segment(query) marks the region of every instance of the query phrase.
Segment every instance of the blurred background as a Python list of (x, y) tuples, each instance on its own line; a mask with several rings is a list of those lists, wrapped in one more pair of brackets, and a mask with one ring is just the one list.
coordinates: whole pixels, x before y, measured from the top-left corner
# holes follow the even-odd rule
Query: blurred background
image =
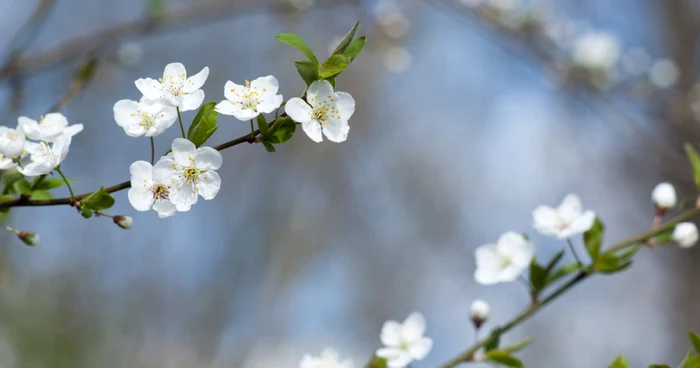
[[(357, 19), (362, 22), (359, 32), (370, 37), (364, 52), (338, 80), (338, 89), (352, 94), (358, 103), (347, 142), (314, 144), (301, 132), (271, 155), (260, 145), (240, 145), (223, 152), (222, 187), (215, 201), (200, 201), (192, 210), (161, 221), (154, 212), (135, 213), (122, 191), (112, 212), (132, 215), (135, 227), (125, 232), (106, 219), (83, 219), (69, 207), (18, 208), (9, 216), (9, 225), (39, 233), (43, 241), (35, 248), (26, 247), (10, 234), (2, 235), (0, 294), (0, 367), (147, 367), (241, 367), (245, 368), (296, 367), (302, 356), (332, 346), (361, 366), (379, 346), (379, 330), (386, 319), (402, 320), (414, 309), (425, 313), (435, 346), (430, 355), (414, 367), (437, 367), (475, 341), (467, 310), (476, 297), (492, 303), (490, 329), (528, 305), (528, 295), (519, 282), (484, 288), (473, 281), (475, 248), (510, 230), (530, 233), (540, 258), (548, 257), (566, 245), (534, 234), (530, 212), (539, 204), (557, 205), (567, 193), (574, 192), (606, 222), (608, 244), (649, 228), (653, 214), (649, 193), (659, 180), (672, 181), (685, 196), (694, 192), (681, 143), (699, 141), (698, 54), (700, 4), (694, 0), (542, 1), (494, 0), (118, 0), (0, 0), (0, 110), (4, 125), (14, 126), (19, 115), (37, 118), (69, 91), (74, 70), (90, 54), (100, 61), (93, 80), (60, 109), (72, 123), (85, 123), (85, 130), (75, 138), (62, 170), (79, 181), (73, 185), (80, 193), (127, 180), (129, 163), (149, 156), (148, 139), (128, 138), (113, 120), (112, 106), (119, 99), (141, 97), (133, 83), (136, 78), (160, 76), (166, 63), (180, 61), (193, 73), (208, 65), (211, 72), (204, 89), (208, 101), (221, 101), (224, 83), (275, 74), (287, 99), (304, 89), (292, 62), (304, 56), (274, 40), (278, 32), (301, 34), (323, 58)], [(697, 250), (668, 249), (642, 250), (633, 268), (614, 277), (598, 276), (579, 286), (503, 339), (512, 342), (534, 335), (537, 340), (520, 354), (527, 367), (605, 367), (618, 353), (628, 356), (633, 367), (662, 362), (677, 365), (688, 350), (687, 330), (700, 331)], [(249, 125), (222, 115), (212, 145), (246, 134)], [(178, 132), (174, 127), (156, 140), (157, 150), (165, 150)]]

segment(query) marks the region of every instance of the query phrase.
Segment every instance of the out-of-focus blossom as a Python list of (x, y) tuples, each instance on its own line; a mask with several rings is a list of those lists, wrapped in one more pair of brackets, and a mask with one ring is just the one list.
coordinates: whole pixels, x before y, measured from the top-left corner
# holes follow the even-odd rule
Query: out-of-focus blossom
[(481, 326), (488, 318), (490, 308), (489, 304), (485, 301), (481, 299), (476, 299), (478, 300), (473, 301), (470, 308), (470, 315), (471, 319), (477, 329), (481, 327)]
[(572, 236), (589, 230), (593, 224), (595, 219), (595, 213), (589, 210), (584, 212), (579, 197), (574, 194), (569, 194), (564, 199), (558, 208), (554, 208), (542, 205), (536, 208), (533, 212), (533, 225), (535, 229), (543, 235), (552, 236), (562, 239), (568, 238)]
[(298, 10), (304, 10), (314, 5), (314, 0), (289, 0), (290, 5)]
[(609, 33), (598, 31), (590, 31), (578, 37), (574, 44), (572, 55), (574, 62), (580, 66), (591, 69), (608, 70), (613, 68), (616, 64), (620, 56), (620, 44), (616, 37)]
[(664, 182), (657, 185), (653, 190), (651, 194), (652, 201), (656, 208), (664, 211), (669, 209), (675, 207), (677, 201), (677, 197), (676, 192), (674, 187), (669, 183)]
[(392, 11), (384, 14), (379, 18), (379, 22), (382, 28), (387, 35), (392, 38), (397, 39), (403, 38), (407, 35), (409, 30), (410, 22), (402, 12), (398, 11)]
[(515, 280), (522, 272), (528, 268), (534, 255), (534, 245), (523, 236), (514, 232), (507, 232), (499, 237), (497, 243), (484, 245), (477, 248), (475, 252), (476, 264), (475, 278), (478, 283), (488, 285), (504, 282), (510, 282)]
[(23, 116), (18, 118), (18, 125), (24, 132), (27, 138), (34, 140), (48, 142), (52, 142), (60, 137), (64, 135), (71, 137), (77, 134), (83, 130), (83, 125), (79, 124), (69, 125), (67, 118), (62, 113), (49, 113), (42, 117), (41, 117), (39, 122)]
[(324, 349), (319, 357), (311, 356), (310, 354), (306, 354), (302, 359), (299, 365), (299, 368), (353, 368), (354, 364), (352, 360), (349, 359), (341, 361), (338, 353), (335, 349), (329, 348)]
[(677, 65), (673, 60), (666, 59), (662, 59), (655, 62), (649, 69), (649, 79), (652, 85), (658, 88), (662, 88), (663, 89), (671, 87), (676, 84), (680, 74), (680, 71)]
[(392, 47), (384, 51), (383, 56), (383, 60), (385, 65), (388, 70), (394, 73), (401, 73), (406, 71), (410, 67), (412, 60), (412, 56), (410, 52), (405, 48), (401, 47)]
[(131, 66), (138, 64), (142, 60), (143, 56), (143, 47), (139, 43), (133, 42), (126, 42), (121, 44), (118, 48), (117, 53), (117, 58), (120, 63), (124, 65)]
[(651, 63), (651, 57), (645, 49), (637, 47), (638, 48), (633, 48), (624, 53), (621, 58), (621, 66), (623, 71), (628, 74), (634, 76), (643, 74), (647, 71)]
[(698, 230), (695, 224), (690, 222), (684, 222), (676, 225), (672, 234), (673, 239), (680, 247), (685, 248), (689, 248), (694, 246), (697, 242), (699, 237)]
[(426, 322), (424, 317), (421, 313), (412, 312), (403, 323), (392, 321), (385, 322), (382, 328), (380, 336), (381, 342), (386, 346), (376, 351), (376, 356), (387, 359), (387, 364), (389, 368), (401, 368), (406, 367), (411, 364), (414, 360), (421, 360), (426, 357), (432, 348), (433, 343), (432, 339), (424, 336), (426, 328)]

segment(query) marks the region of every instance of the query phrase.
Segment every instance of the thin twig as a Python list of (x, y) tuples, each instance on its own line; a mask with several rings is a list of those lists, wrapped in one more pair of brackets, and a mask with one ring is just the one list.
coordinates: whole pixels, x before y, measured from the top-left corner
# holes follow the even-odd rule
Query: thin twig
[(155, 144), (154, 139), (151, 135), (150, 140), (151, 156), (151, 160), (150, 161), (152, 166), (154, 164), (155, 154)]
[(569, 247), (576, 261), (579, 266), (583, 266), (583, 264), (580, 259), (578, 255), (570, 238), (567, 238), (566, 240)]

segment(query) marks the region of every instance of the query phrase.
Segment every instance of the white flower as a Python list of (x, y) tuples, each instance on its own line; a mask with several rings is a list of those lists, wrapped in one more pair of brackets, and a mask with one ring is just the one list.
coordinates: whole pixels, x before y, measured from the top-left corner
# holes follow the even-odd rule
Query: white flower
[(232, 115), (239, 120), (246, 121), (256, 118), (261, 113), (270, 113), (281, 106), (284, 96), (276, 94), (279, 88), (278, 80), (272, 75), (264, 77), (259, 77), (251, 82), (247, 81), (245, 86), (236, 84), (231, 81), (226, 81), (224, 93), (226, 100), (223, 101), (216, 105), (216, 111), (225, 115)]
[(49, 113), (42, 117), (41, 117), (39, 122), (23, 116), (18, 118), (18, 127), (23, 130), (27, 138), (34, 140), (48, 142), (53, 142), (61, 136), (64, 135), (71, 137), (75, 135), (83, 130), (83, 125), (81, 124), (68, 125), (68, 121), (64, 115), (60, 113)]
[(11, 169), (16, 167), (17, 165), (13, 160), (13, 159), (0, 154), (0, 170), (6, 170)]
[(304, 356), (299, 365), (299, 368), (353, 368), (354, 366), (353, 361), (349, 359), (341, 361), (338, 354), (334, 349), (330, 348), (324, 349), (319, 357), (314, 357), (308, 354)]
[(343, 92), (334, 92), (331, 84), (325, 80), (313, 82), (308, 88), (306, 97), (307, 101), (296, 97), (289, 100), (285, 107), (287, 114), (295, 121), (301, 123), (304, 131), (314, 142), (322, 142), (322, 131), (329, 140), (335, 142), (342, 142), (346, 140), (349, 130), (348, 121), (354, 112), (356, 103), (350, 94)]
[(12, 129), (4, 126), (0, 126), (0, 152), (3, 156), (7, 157), (12, 158), (19, 156), (24, 150), (25, 142), (25, 136), (24, 132), (20, 126), (16, 129)]
[(139, 102), (125, 99), (117, 102), (113, 108), (114, 118), (118, 125), (122, 127), (127, 135), (132, 137), (145, 136), (150, 137), (160, 135), (176, 121), (177, 117), (177, 113), (174, 107), (153, 103)]
[(495, 284), (501, 282), (510, 282), (515, 280), (522, 272), (528, 268), (534, 255), (534, 246), (520, 234), (513, 232), (508, 232), (500, 236), (496, 244), (487, 244), (480, 247), (475, 251), (476, 265), (475, 278), (478, 283), (486, 285)]
[[(152, 165), (145, 161), (135, 161), (130, 167), (131, 179), (131, 187), (128, 192), (128, 198), (133, 207), (138, 211), (146, 211), (152, 208), (157, 212), (160, 218), (165, 218), (175, 214), (176, 208), (169, 198), (170, 190), (169, 186), (170, 178), (166, 176), (158, 178), (154, 177), (154, 169)], [(159, 164), (163, 159), (161, 157)]]
[(41, 142), (37, 143), (31, 142), (26, 142), (25, 149), (29, 154), (29, 162), (22, 166), (17, 166), (17, 170), (25, 176), (35, 176), (48, 174), (65, 159), (69, 151), (69, 147), (71, 142), (71, 136), (67, 134), (59, 137), (50, 145), (46, 142)]
[(605, 32), (593, 31), (581, 35), (575, 42), (572, 57), (575, 63), (585, 68), (609, 70), (614, 67), (620, 57), (620, 45), (618, 40), (612, 35)]
[(574, 235), (585, 232), (591, 228), (595, 220), (595, 213), (590, 210), (583, 212), (581, 202), (578, 196), (574, 194), (568, 194), (557, 209), (546, 206), (539, 206), (533, 212), (534, 228), (543, 235), (552, 236), (562, 239), (568, 238)]
[(423, 336), (426, 328), (426, 323), (422, 313), (414, 312), (409, 315), (403, 324), (393, 321), (389, 321), (385, 322), (382, 328), (380, 338), (385, 347), (380, 348), (376, 351), (376, 355), (387, 360), (388, 367), (393, 368), (400, 368), (408, 366), (414, 360), (421, 360), (426, 357), (432, 348), (433, 343), (432, 339)]
[(487, 319), (489, 312), (490, 308), (489, 304), (485, 301), (481, 299), (477, 299), (471, 304), (470, 313), (472, 319), (483, 321)]
[(680, 247), (685, 248), (689, 248), (694, 246), (697, 242), (699, 237), (698, 230), (695, 224), (690, 222), (684, 222), (676, 225), (672, 234), (672, 238)]
[(657, 185), (653, 190), (651, 196), (654, 205), (658, 208), (662, 210), (667, 210), (676, 206), (677, 201), (677, 197), (676, 192), (673, 186), (669, 183), (664, 182)]
[(208, 77), (209, 71), (208, 67), (203, 68), (199, 73), (188, 78), (186, 70), (183, 64), (179, 63), (170, 63), (165, 68), (163, 77), (156, 80), (149, 78), (144, 78), (138, 79), (135, 83), (136, 86), (147, 100), (157, 102), (174, 107), (179, 107), (181, 111), (188, 111), (197, 109), (203, 102), (205, 95), (201, 89)]
[(218, 151), (210, 147), (204, 147), (196, 148), (194, 144), (187, 139), (177, 138), (172, 142), (172, 153), (160, 159), (154, 167), (153, 176), (158, 180), (169, 185), (170, 190), (169, 197), (178, 211), (188, 211), (192, 205), (196, 203), (199, 195), (206, 200), (214, 199), (220, 188), (221, 180), (216, 171), (222, 164), (222, 156)]

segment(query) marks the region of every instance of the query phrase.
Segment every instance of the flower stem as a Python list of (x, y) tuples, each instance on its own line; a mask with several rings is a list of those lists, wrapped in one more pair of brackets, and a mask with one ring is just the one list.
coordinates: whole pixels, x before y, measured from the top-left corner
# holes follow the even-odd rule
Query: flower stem
[(41, 183), (45, 180), (46, 176), (45, 173), (44, 175), (40, 175), (34, 182), (31, 187), (32, 192), (33, 191), (36, 190)]
[(7, 231), (13, 234), (19, 234), (20, 232), (20, 231), (11, 227), (6, 225), (2, 225), (3, 228)]
[(186, 136), (183, 122), (181, 116), (181, 115), (179, 107), (176, 107), (178, 118), (182, 136), (182, 138), (186, 138)]
[(580, 260), (572, 242), (570, 238), (567, 238), (566, 240), (569, 247), (576, 261), (580, 267), (583, 267), (583, 263)]
[(255, 131), (253, 119), (250, 120), (251, 136), (251, 141), (252, 143), (255, 139)]
[(71, 198), (75, 203), (75, 195), (70, 184), (68, 180), (61, 170), (60, 167), (60, 166), (55, 169), (59, 174), (62, 178), (66, 184), (71, 196)]
[(152, 137), (150, 137), (151, 156), (151, 165), (155, 164), (154, 163), (155, 153), (155, 147), (154, 138)]

